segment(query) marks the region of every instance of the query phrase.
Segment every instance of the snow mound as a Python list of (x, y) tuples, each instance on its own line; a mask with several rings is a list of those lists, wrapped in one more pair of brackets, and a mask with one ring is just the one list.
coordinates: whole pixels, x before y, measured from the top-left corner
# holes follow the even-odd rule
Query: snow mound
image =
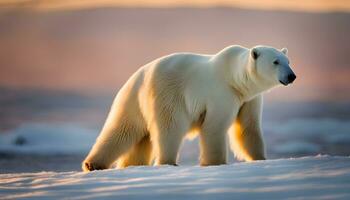
[(220, 199), (350, 199), (350, 157), (315, 156), (291, 159), (281, 159), (207, 167), (192, 166), (180, 167), (169, 166), (153, 167), (132, 167), (122, 170), (114, 169), (87, 173), (79, 172), (65, 172), (61, 173), (51, 172), (12, 174), (0, 174), (0, 199), (130, 199)]
[(54, 124), (32, 123), (24, 124), (13, 130), (0, 134), (0, 151), (6, 152), (30, 154), (50, 155), (57, 154), (78, 154), (85, 153), (89, 150), (97, 137), (98, 131), (69, 124)]

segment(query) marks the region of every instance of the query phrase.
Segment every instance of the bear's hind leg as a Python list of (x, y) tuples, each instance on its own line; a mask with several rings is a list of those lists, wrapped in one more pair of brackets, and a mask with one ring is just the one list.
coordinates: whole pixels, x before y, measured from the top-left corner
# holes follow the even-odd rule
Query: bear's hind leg
[(109, 168), (115, 161), (119, 157), (130, 149), (133, 145), (138, 143), (145, 135), (145, 131), (140, 127), (134, 125), (129, 121), (125, 121), (113, 127), (105, 127), (102, 131), (96, 142), (93, 147), (84, 161), (82, 165), (83, 170), (86, 171), (100, 170)]
[(140, 142), (135, 145), (126, 153), (119, 158), (117, 162), (117, 168), (124, 168), (129, 166), (146, 165), (151, 165), (152, 161), (152, 146), (149, 135), (147, 135), (142, 138)]

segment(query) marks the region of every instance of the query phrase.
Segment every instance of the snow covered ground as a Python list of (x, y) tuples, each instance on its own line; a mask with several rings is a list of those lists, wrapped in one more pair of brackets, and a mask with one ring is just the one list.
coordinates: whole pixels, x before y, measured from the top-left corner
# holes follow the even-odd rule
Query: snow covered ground
[[(304, 156), (321, 154), (342, 155), (349, 155), (350, 152), (348, 147), (350, 143), (350, 120), (342, 120), (331, 118), (299, 118), (297, 119), (292, 119), (281, 122), (277, 121), (268, 121), (263, 124), (264, 132), (264, 139), (266, 143), (268, 158), (274, 158)], [(0, 152), (8, 152), (17, 154), (48, 155), (63, 154), (67, 155), (76, 154), (85, 155), (89, 150), (93, 144), (99, 132), (99, 129), (88, 128), (71, 123), (24, 123), (14, 129), (0, 133)], [(187, 163), (190, 160), (196, 161), (198, 154), (198, 148), (197, 141), (187, 141), (192, 147), (185, 149), (181, 155)]]
[[(282, 159), (262, 161), (247, 163), (232, 163), (232, 153), (230, 159), (231, 164), (212, 167), (198, 167), (198, 140), (186, 141), (181, 150), (179, 167), (168, 166), (156, 167), (132, 167), (122, 170), (109, 170), (86, 173), (81, 172), (80, 166), (82, 161), (97, 137), (98, 130), (68, 123), (25, 123), (15, 128), (0, 134), (0, 199), (155, 199), (304, 199), (350, 199), (350, 157), (344, 156), (314, 156), (290, 159)], [(350, 131), (349, 120), (320, 119), (303, 118), (298, 120), (288, 120), (277, 124), (270, 121), (265, 124), (265, 138), (268, 158), (280, 158), (299, 157), (305, 155), (316, 155), (320, 153), (329, 153), (333, 155), (349, 155)]]
[(19, 127), (11, 131), (0, 134), (0, 152), (9, 152), (19, 154), (49, 155), (62, 154), (77, 154), (86, 153), (90, 149), (98, 134), (98, 131), (67, 123), (56, 124), (42, 123), (29, 123), (20, 125)]
[(0, 199), (154, 199), (271, 199), (350, 199), (350, 157), (315, 156), (291, 159), (284, 159), (261, 161), (249, 163), (238, 163), (226, 165), (208, 167), (190, 166), (132, 167), (122, 170), (114, 169), (87, 173), (79, 172), (51, 172), (4, 174), (0, 174)]

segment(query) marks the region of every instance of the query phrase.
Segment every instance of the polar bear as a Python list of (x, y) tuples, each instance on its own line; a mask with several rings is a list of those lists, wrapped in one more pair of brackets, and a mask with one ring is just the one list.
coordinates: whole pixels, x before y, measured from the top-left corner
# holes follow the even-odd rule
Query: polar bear
[(197, 132), (200, 139), (200, 165), (204, 166), (225, 164), (227, 160), (227, 137), (230, 137), (230, 146), (236, 157), (240, 160), (248, 161), (265, 159), (264, 145), (261, 128), (262, 98), (263, 92), (281, 84), (287, 85), (293, 82), (296, 77), (290, 66), (286, 47), (281, 50), (267, 46), (257, 46), (250, 49), (236, 45), (227, 47), (213, 55), (207, 55), (188, 53), (176, 53), (157, 59), (142, 67), (132, 75), (116, 96), (104, 126), (92, 149), (84, 161), (82, 167), (84, 171), (99, 170), (109, 168), (116, 160), (118, 168), (122, 168), (132, 165), (161, 165), (165, 164), (176, 165), (179, 149), (183, 138), (191, 132)]

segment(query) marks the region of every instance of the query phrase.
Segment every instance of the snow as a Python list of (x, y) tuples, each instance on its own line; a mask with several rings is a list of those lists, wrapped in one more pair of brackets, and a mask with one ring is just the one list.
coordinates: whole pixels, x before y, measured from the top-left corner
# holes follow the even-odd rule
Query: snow
[[(349, 155), (348, 146), (350, 143), (350, 121), (330, 118), (320, 118), (316, 119), (310, 118), (299, 118), (286, 120), (282, 122), (272, 121), (263, 122), (264, 134), (264, 138), (269, 156), (273, 158), (278, 158), (288, 156), (295, 156), (316, 155), (320, 153), (335, 155)], [(0, 134), (0, 152), (10, 152), (20, 154), (39, 154), (43, 155), (72, 154), (76, 154), (85, 155), (90, 149), (99, 133), (99, 130), (85, 127), (75, 124), (63, 123), (59, 124), (51, 123), (22, 123), (19, 127)], [(181, 152), (181, 161), (188, 163), (197, 160), (198, 154), (198, 140), (185, 142)], [(24, 140), (24, 144), (18, 144), (20, 140)]]
[[(155, 199), (301, 199), (350, 199), (350, 157), (332, 156), (320, 156), (260, 161), (248, 163), (236, 163), (225, 165), (208, 167), (192, 166), (198, 159), (198, 141), (194, 140), (185, 142), (181, 151), (179, 167), (168, 166), (154, 167), (150, 166), (132, 167), (122, 170), (115, 169), (85, 173), (79, 171), (61, 172), (56, 171), (80, 170), (80, 163), (93, 144), (98, 134), (98, 130), (82, 127), (75, 124), (33, 123), (25, 123), (18, 127), (0, 134), (0, 153), (8, 151), (9, 158), (4, 157), (0, 159), (0, 173), (51, 170), (56, 170), (52, 172), (0, 174), (0, 199)], [(279, 123), (264, 122), (265, 138), (267, 145), (267, 150), (278, 157), (285, 157), (291, 155), (316, 155), (327, 147), (333, 153), (347, 148), (350, 140), (350, 122), (345, 120), (300, 118)]]
[(319, 153), (338, 155), (349, 155), (348, 145), (350, 144), (350, 121), (346, 120), (331, 118), (299, 118), (295, 119), (291, 119), (281, 122), (276, 121), (263, 123), (265, 138), (268, 154), (278, 155), (276, 157), (296, 155), (315, 155)]
[(319, 146), (319, 145), (307, 142), (300, 141), (298, 142), (291, 142), (281, 145), (277, 145), (274, 147), (274, 151), (277, 153), (282, 154), (297, 153), (297, 154), (301, 153), (310, 153), (317, 154), (321, 149)]
[(264, 199), (350, 199), (350, 157), (330, 156), (301, 157), (300, 158), (271, 160), (206, 167), (194, 166), (166, 166), (154, 167), (150, 166), (130, 167), (122, 170), (112, 169), (87, 173), (81, 172), (48, 172), (32, 173), (0, 174), (0, 199), (150, 199), (154, 200), (163, 199)]
[[(60, 124), (30, 123), (26, 123), (11, 131), (0, 134), (0, 151), (24, 154), (38, 154), (42, 155), (65, 154), (85, 154), (93, 144), (98, 134), (97, 130), (90, 129), (71, 124), (64, 123)], [(21, 140), (20, 144), (17, 143)]]
[(266, 125), (267, 131), (277, 132), (283, 135), (290, 135), (294, 137), (312, 138), (317, 137), (325, 137), (326, 141), (330, 137), (335, 137), (339, 135), (350, 134), (350, 129), (349, 120), (342, 120), (331, 118), (300, 118), (296, 119), (292, 119), (288, 120), (283, 123), (271, 123), (271, 122)]

